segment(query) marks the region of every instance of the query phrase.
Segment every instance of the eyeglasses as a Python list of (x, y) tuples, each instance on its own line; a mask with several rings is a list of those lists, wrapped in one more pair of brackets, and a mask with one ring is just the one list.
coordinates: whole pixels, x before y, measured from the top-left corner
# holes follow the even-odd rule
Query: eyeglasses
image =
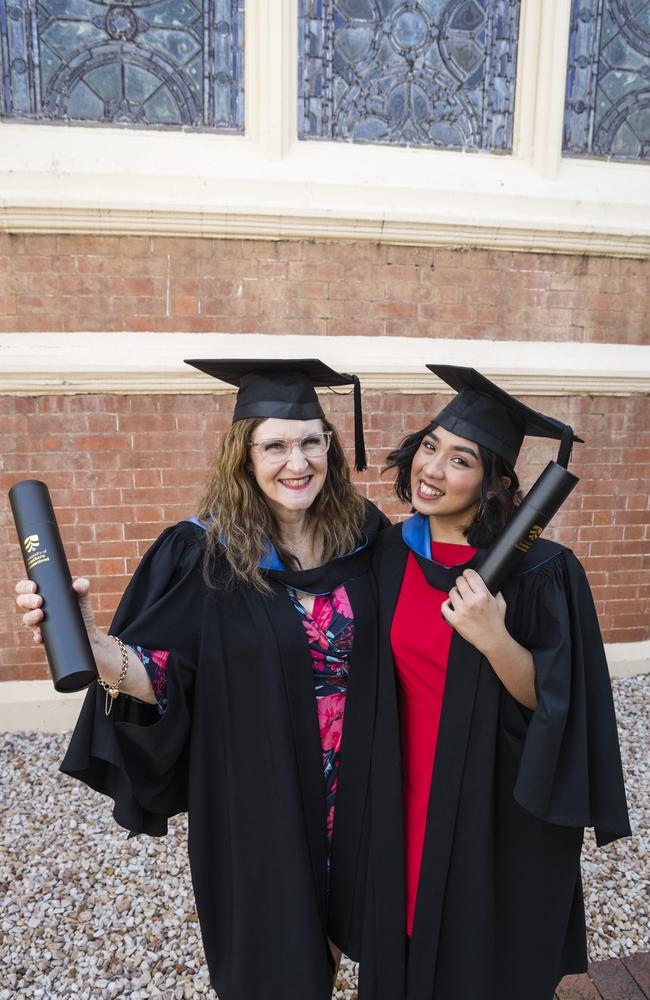
[(258, 449), (260, 457), (265, 461), (272, 464), (278, 464), (286, 461), (291, 457), (294, 447), (297, 446), (304, 457), (308, 459), (319, 457), (327, 453), (331, 442), (332, 431), (310, 433), (300, 439), (289, 440), (283, 439), (270, 439), (259, 442), (249, 442), (249, 446)]

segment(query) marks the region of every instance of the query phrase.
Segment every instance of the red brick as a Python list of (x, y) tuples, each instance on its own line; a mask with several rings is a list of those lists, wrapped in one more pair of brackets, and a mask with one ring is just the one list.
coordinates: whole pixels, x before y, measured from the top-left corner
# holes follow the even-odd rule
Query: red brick
[[(608, 495), (583, 495), (581, 498), (581, 507), (585, 510), (611, 510), (613, 505), (613, 498)], [(618, 511), (615, 523), (619, 523)]]
[(102, 274), (107, 266), (107, 262), (103, 257), (80, 256), (74, 258), (75, 269), (79, 273)]
[(172, 296), (171, 303), (171, 309), (174, 314), (185, 316), (192, 316), (198, 314), (199, 310), (199, 299), (195, 296)]
[(536, 289), (524, 288), (512, 290), (509, 294), (507, 298), (508, 305), (510, 309), (516, 309), (532, 307), (540, 307), (545, 305), (547, 301), (546, 294), (543, 290)]
[(275, 280), (280, 280), (288, 278), (288, 263), (283, 260), (260, 260), (259, 265), (259, 274), (260, 278)]
[(387, 264), (383, 265), (376, 265), (374, 269), (374, 276), (377, 281), (382, 281), (388, 283), (398, 282), (400, 284), (410, 283), (417, 279), (419, 275), (419, 267), (407, 264)]
[(60, 235), (59, 240), (59, 254), (105, 255), (109, 256), (119, 254), (119, 237), (114, 236), (78, 235)]
[[(433, 296), (433, 301), (442, 305), (454, 305), (463, 298), (464, 289), (459, 288), (455, 285), (438, 285), (438, 287), (432, 289)], [(480, 297), (476, 296), (472, 301), (481, 301)]]
[(638, 494), (632, 494), (628, 493), (626, 497), (625, 509), (644, 510), (647, 512), (649, 521), (650, 519), (650, 512), (649, 508), (650, 500), (648, 493)]
[(618, 629), (612, 633), (613, 638), (609, 638), (609, 634), (604, 628), (603, 637), (605, 642), (615, 641), (622, 642), (639, 642), (647, 639), (647, 629), (640, 627), (625, 629)]
[(594, 540), (610, 540), (617, 539), (622, 540), (624, 530), (622, 526), (615, 526), (610, 524), (605, 526), (598, 526), (590, 525), (586, 527), (580, 527), (578, 533), (579, 539)]
[(24, 256), (18, 255), (13, 258), (13, 269), (17, 272), (46, 272), (52, 269), (52, 258), (45, 256)]
[(129, 236), (119, 237), (119, 255), (129, 257), (136, 257), (146, 256), (150, 254), (152, 250), (152, 241), (149, 237)]
[[(409, 305), (433, 300), (443, 305), (465, 305), (469, 312), (421, 318), (437, 325), (407, 331), (408, 336), (497, 337), (503, 334), (531, 339), (554, 337), (560, 342), (573, 337), (634, 343), (643, 341), (650, 283), (637, 280), (638, 291), (630, 297), (628, 280), (615, 260), (587, 275), (565, 257), (478, 251), (438, 251), (421, 247), (401, 248), (355, 244), (156, 238), (86, 237), (34, 238), (16, 237), (3, 242), (3, 249), (22, 267), (50, 268), (40, 288), (36, 282), (37, 272), (18, 272), (5, 294), (41, 296), (46, 290), (57, 294), (56, 308), (49, 312), (40, 301), (17, 305), (11, 319), (0, 318), (1, 329), (147, 329), (172, 330), (180, 324), (188, 329), (209, 331), (213, 327), (204, 314), (219, 317), (219, 327), (235, 330), (299, 330), (300, 319), (321, 332), (334, 333), (326, 318), (341, 320), (343, 314), (325, 310), (328, 281), (359, 282), (355, 291), (360, 305), (384, 300)], [(319, 305), (292, 318), (280, 305), (268, 309), (269, 300), (293, 301), (308, 298)], [(154, 276), (172, 279), (172, 296), (191, 301), (177, 303), (180, 311), (167, 316), (165, 289), (150, 284)], [(380, 335), (389, 331), (370, 319), (365, 332)], [(259, 277), (258, 286), (235, 294), (238, 284)], [(638, 276), (648, 275), (648, 263), (635, 262)], [(515, 309), (492, 311), (510, 297)], [(60, 291), (55, 284), (55, 273), (69, 279)], [(213, 278), (215, 289), (195, 286)], [(295, 283), (312, 282), (300, 292)], [(229, 280), (235, 288), (218, 287)], [(107, 303), (112, 294), (120, 300)], [(477, 304), (485, 309), (474, 314)]]
[(374, 311), (375, 315), (379, 316), (383, 316), (389, 319), (395, 318), (404, 319), (415, 319), (418, 314), (418, 308), (416, 304), (405, 302), (383, 302), (375, 304)]
[(155, 287), (154, 281), (151, 277), (147, 277), (135, 276), (137, 277), (126, 278), (124, 282), (124, 291), (126, 295), (141, 296), (153, 296)]
[(617, 629), (632, 629), (639, 626), (639, 615), (637, 611), (615, 614), (614, 623), (614, 627)]
[(50, 676), (48, 668), (46, 664), (37, 664), (39, 665), (25, 664), (21, 670), (21, 679), (26, 681), (31, 680), (40, 680), (49, 679)]
[(578, 558), (582, 558), (605, 555), (618, 554), (619, 550), (618, 543), (602, 541), (600, 542), (595, 541), (593, 542), (578, 542), (573, 544), (573, 549)]
[(27, 254), (41, 255), (46, 254), (55, 254), (59, 252), (58, 239), (57, 235), (28, 235), (23, 236), (21, 242), (23, 252)]

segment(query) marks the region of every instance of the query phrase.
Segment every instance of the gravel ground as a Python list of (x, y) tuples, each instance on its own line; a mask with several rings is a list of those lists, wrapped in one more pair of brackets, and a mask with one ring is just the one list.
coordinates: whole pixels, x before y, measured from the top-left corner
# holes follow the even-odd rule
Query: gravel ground
[[(66, 735), (0, 734), (2, 785), (0, 843), (0, 1000), (28, 997), (56, 1000), (113, 998), (182, 1000), (211, 995), (194, 907), (185, 849), (185, 821), (173, 820), (169, 836), (159, 840), (143, 837), (127, 841), (125, 833), (113, 823), (106, 799), (58, 773), (57, 766), (67, 739)], [(648, 883), (648, 747), (650, 743), (648, 700), (650, 676), (615, 681), (614, 689), (634, 836), (599, 851), (589, 835), (583, 856), (591, 961), (650, 950)], [(338, 1000), (356, 999), (356, 966), (344, 959), (334, 996)]]

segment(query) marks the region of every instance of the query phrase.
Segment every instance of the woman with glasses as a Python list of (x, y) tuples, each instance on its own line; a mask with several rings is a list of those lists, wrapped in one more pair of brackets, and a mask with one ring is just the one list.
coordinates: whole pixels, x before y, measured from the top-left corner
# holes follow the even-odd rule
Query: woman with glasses
[[(319, 362), (191, 361), (196, 368), (239, 387), (233, 422), (219, 444), (215, 465), (198, 506), (197, 516), (165, 530), (146, 555), (123, 596), (108, 636), (96, 629), (90, 605), (88, 580), (75, 581), (101, 681), (90, 690), (61, 769), (114, 798), (116, 821), (131, 831), (162, 835), (169, 817), (188, 809), (190, 864), (210, 977), (220, 1000), (329, 1000), (339, 951), (358, 954), (365, 865), (361, 844), (368, 828), (367, 800), (376, 686), (376, 611), (368, 573), (370, 551), (386, 519), (354, 490), (337, 431), (324, 417), (313, 387), (355, 384), (355, 404), (361, 399), (357, 379), (335, 373)], [(32, 584), (21, 580), (17, 603), (40, 642), (41, 600)], [(359, 406), (355, 406), (357, 468), (364, 462)]]

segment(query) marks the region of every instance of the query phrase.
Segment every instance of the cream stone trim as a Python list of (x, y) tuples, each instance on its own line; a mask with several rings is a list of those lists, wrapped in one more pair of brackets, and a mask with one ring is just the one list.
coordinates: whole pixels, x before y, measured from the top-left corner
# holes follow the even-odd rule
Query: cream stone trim
[(258, 145), (261, 155), (272, 161), (280, 161), (287, 155), (297, 135), (297, 8), (293, 0), (262, 0), (246, 5), (246, 31), (247, 35), (246, 58), (246, 100), (246, 136)]
[[(34, 681), (10, 681), (0, 682), (0, 732), (36, 731), (50, 733), (57, 733), (74, 728), (86, 692), (63, 694), (56, 693), (50, 680)], [(607, 644), (605, 648), (611, 677), (615, 679), (650, 673), (650, 641), (628, 643)]]
[[(270, 213), (262, 209), (245, 212), (217, 211), (202, 207), (169, 209), (150, 204), (130, 208), (117, 204), (101, 206), (74, 204), (74, 199), (52, 197), (40, 202), (0, 203), (0, 232), (40, 234), (60, 233), (143, 235), (234, 239), (360, 241), (379, 243), (456, 248), (475, 248), (542, 253), (584, 254), (642, 258), (650, 257), (650, 224), (646, 233), (637, 224), (644, 219), (645, 207), (638, 203), (627, 210), (609, 205), (610, 211), (599, 205), (587, 204), (582, 214), (589, 217), (589, 222), (575, 217), (578, 213), (557, 202), (545, 205), (565, 221), (550, 223), (535, 217), (507, 224), (507, 206), (497, 195), (494, 201), (487, 192), (479, 197), (451, 192), (436, 192), (437, 199), (452, 208), (457, 201), (475, 206), (476, 222), (467, 225), (459, 218), (422, 218), (431, 214), (422, 209), (415, 217), (391, 218), (378, 205), (374, 215), (364, 211), (348, 216), (326, 208), (323, 213), (291, 211)], [(479, 200), (485, 205), (503, 204), (503, 215), (479, 218)], [(611, 218), (611, 228), (593, 222), (606, 216)], [(160, 200), (167, 206), (174, 200), (165, 197)], [(385, 196), (391, 201), (394, 191)]]
[(513, 156), (501, 156), (296, 140), (297, 0), (260, 0), (247, 5), (246, 136), (237, 137), (199, 133), (0, 123), (0, 231), (42, 233), (120, 233), (233, 238), (360, 240), (392, 243), (645, 257), (650, 255), (650, 203), (648, 199), (648, 165), (562, 159), (561, 152), (562, 117), (570, 0), (523, 0)]
[(0, 682), (0, 732), (10, 732), (33, 731), (52, 733), (62, 732), (74, 727), (83, 701), (84, 693), (62, 694), (56, 693), (50, 680), (40, 681), (10, 681)]
[[(540, 55), (542, 47), (540, 43), (543, 20), (543, 0), (522, 0), (520, 11), (520, 29), (513, 137), (513, 150), (515, 154), (528, 162), (532, 162), (536, 139), (535, 125), (537, 96), (539, 91), (538, 82), (541, 72), (541, 64)], [(535, 109), (535, 114), (530, 113), (530, 109)], [(528, 113), (522, 113), (522, 109), (526, 109)]]
[(210, 379), (183, 363), (185, 357), (319, 357), (334, 368), (358, 373), (364, 389), (408, 393), (447, 391), (428, 372), (424, 366), (435, 361), (477, 367), (513, 393), (528, 395), (630, 395), (650, 393), (650, 346), (543, 341), (531, 342), (393, 337), (379, 337), (200, 333), (110, 332), (0, 334), (0, 395), (25, 395), (59, 393), (183, 393), (231, 392), (231, 388)]
[(621, 678), (641, 674), (650, 673), (650, 640), (631, 643), (615, 643), (606, 645), (606, 653), (611, 676)]
[(562, 167), (562, 142), (567, 54), (570, 30), (571, 0), (556, 0), (549, 4), (547, 0), (522, 0), (517, 104), (515, 114), (515, 153), (527, 159), (540, 174), (552, 181), (557, 179)]

